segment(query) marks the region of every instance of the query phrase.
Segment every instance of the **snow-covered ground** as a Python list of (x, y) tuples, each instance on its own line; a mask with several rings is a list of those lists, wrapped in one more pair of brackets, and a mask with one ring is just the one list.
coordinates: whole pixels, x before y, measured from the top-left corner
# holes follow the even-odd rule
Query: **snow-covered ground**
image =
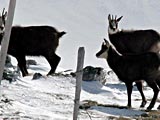
[[(64, 30), (68, 33), (60, 40), (60, 45), (57, 52), (62, 58), (62, 59), (57, 71), (62, 71), (68, 69), (75, 69), (76, 67), (77, 51), (79, 46), (84, 46), (86, 51), (85, 60), (85, 65), (99, 66), (107, 68), (106, 61), (97, 59), (94, 54), (100, 49), (99, 48), (104, 37), (108, 38), (107, 31), (108, 22), (107, 20), (108, 14), (115, 14), (119, 16), (123, 15), (124, 17), (120, 25), (121, 28), (134, 28), (132, 29), (141, 28), (153, 28), (157, 30), (159, 29), (160, 22), (159, 20), (160, 16), (159, 7), (160, 1), (156, 0), (152, 1), (148, 0), (126, 0), (128, 1), (120, 0), (48, 0), (17, 0), (17, 2), (14, 20), (14, 25), (20, 25), (24, 26), (31, 25), (50, 25), (55, 26), (59, 31)], [(50, 68), (48, 64), (44, 58), (40, 57), (35, 58), (39, 65), (29, 67), (29, 71), (32, 75), (25, 77), (21, 77), (10, 84), (5, 80), (2, 81), (0, 92), (1, 92), (0, 113), (0, 119), (25, 120), (71, 120), (73, 115), (75, 88), (76, 79), (72, 77), (58, 76), (50, 76), (38, 79), (39, 80), (32, 80), (33, 74), (39, 72), (46, 75)], [(82, 102), (86, 100), (96, 101), (100, 104), (118, 106), (127, 106), (127, 99), (126, 88), (124, 84), (118, 81), (112, 73), (108, 78), (106, 84), (104, 85), (97, 81), (91, 81), (89, 82), (83, 81), (80, 101)], [(140, 109), (141, 98), (139, 93), (136, 88), (133, 89), (132, 98), (132, 109), (121, 109), (113, 107), (93, 106), (89, 109), (85, 110), (80, 110), (79, 115), (79, 120), (102, 120), (115, 119), (112, 117), (125, 117), (133, 119), (140, 118), (140, 114), (148, 113), (144, 111), (153, 95), (152, 89), (145, 87), (144, 92), (148, 102), (144, 109)], [(0, 10), (7, 6), (9, 0), (0, 0)], [(154, 108), (155, 111), (157, 107), (160, 104), (158, 100)], [(16, 60), (12, 59), (14, 66), (17, 66)]]
[[(28, 70), (33, 73), (37, 72), (41, 73), (45, 76), (37, 80), (32, 80), (33, 75), (25, 77), (20, 77), (15, 81), (10, 84), (8, 81), (4, 80), (2, 82), (1, 90), (0, 113), (0, 119), (15, 120), (73, 120), (73, 113), (75, 93), (76, 79), (70, 76), (65, 76), (61, 75), (55, 76), (46, 76), (45, 75), (49, 69), (48, 67), (44, 67), (44, 63), (38, 63), (38, 65), (31, 65)], [(80, 98), (81, 105), (85, 101), (94, 101), (100, 104), (103, 104), (100, 106), (94, 105), (90, 108), (85, 110), (80, 109), (78, 118), (81, 120), (107, 120), (113, 118), (117, 118), (121, 117), (126, 118), (141, 118), (140, 116), (146, 112), (144, 111), (148, 105), (145, 108), (141, 109), (139, 107), (141, 103), (141, 98), (139, 93), (135, 87), (134, 87), (132, 95), (132, 103), (133, 109), (123, 109), (118, 108), (119, 105), (122, 107), (127, 105), (127, 95), (126, 88), (124, 84), (118, 81), (115, 75), (111, 73), (110, 75), (107, 75), (107, 80), (105, 85), (103, 85), (98, 81), (83, 81), (82, 83), (81, 100)], [(153, 94), (152, 90), (145, 86), (144, 92), (149, 104), (151, 98)], [(156, 110), (159, 103), (157, 102), (154, 108)], [(111, 107), (104, 107), (102, 105), (110, 105)], [(60, 70), (56, 72), (61, 72), (63, 69), (58, 69)], [(37, 61), (40, 59), (36, 57)], [(112, 107), (112, 106), (117, 106), (117, 107)]]

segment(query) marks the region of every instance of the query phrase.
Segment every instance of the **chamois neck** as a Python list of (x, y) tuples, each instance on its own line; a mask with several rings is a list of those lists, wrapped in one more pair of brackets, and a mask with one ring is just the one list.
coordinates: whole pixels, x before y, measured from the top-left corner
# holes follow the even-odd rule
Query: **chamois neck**
[(120, 30), (119, 29), (113, 30), (109, 27), (108, 28), (108, 34), (110, 35), (118, 33)]
[(108, 53), (108, 57), (107, 61), (108, 63), (112, 70), (113, 69), (114, 71), (115, 67), (116, 66), (119, 64), (121, 55), (111, 46), (110, 47)]
[(2, 33), (0, 33), (0, 44), (1, 44), (3, 37), (4, 34)]

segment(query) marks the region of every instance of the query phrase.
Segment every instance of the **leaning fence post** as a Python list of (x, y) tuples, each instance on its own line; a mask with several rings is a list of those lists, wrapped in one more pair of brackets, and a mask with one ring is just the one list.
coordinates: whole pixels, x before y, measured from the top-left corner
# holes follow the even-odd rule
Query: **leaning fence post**
[(7, 54), (8, 46), (10, 37), (11, 29), (13, 21), (14, 14), (16, 2), (16, 0), (10, 0), (8, 12), (8, 15), (5, 26), (5, 31), (3, 39), (1, 45), (0, 60), (0, 85), (1, 83), (1, 82), (3, 74), (5, 62)]
[(78, 51), (78, 56), (77, 65), (76, 80), (76, 87), (75, 94), (74, 107), (73, 120), (77, 120), (78, 116), (79, 108), (80, 95), (81, 89), (82, 80), (83, 74), (83, 70), (84, 58), (85, 52), (84, 47), (80, 47)]

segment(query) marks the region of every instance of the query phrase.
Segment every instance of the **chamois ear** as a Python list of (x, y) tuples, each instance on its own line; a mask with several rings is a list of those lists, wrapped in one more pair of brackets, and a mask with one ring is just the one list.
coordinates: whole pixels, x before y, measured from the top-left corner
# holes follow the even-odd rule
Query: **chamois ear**
[(111, 21), (111, 15), (109, 13), (108, 17), (108, 20)]
[(104, 38), (105, 43), (109, 42)]
[(104, 37), (104, 40), (106, 44), (107, 47), (111, 45), (109, 43)]
[(5, 19), (7, 16), (7, 12), (6, 11), (4, 15), (3, 15)]
[(118, 23), (122, 18), (124, 16), (122, 16), (118, 18), (117, 21)]

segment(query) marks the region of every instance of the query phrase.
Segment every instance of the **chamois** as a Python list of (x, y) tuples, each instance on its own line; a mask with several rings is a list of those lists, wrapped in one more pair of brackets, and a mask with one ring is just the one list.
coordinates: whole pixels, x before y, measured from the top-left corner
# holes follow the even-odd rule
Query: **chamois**
[(154, 106), (159, 92), (160, 84), (160, 69), (159, 71), (160, 63), (160, 55), (157, 53), (151, 52), (147, 52), (134, 55), (121, 55), (111, 46), (107, 40), (104, 40), (106, 41), (102, 44), (101, 49), (96, 55), (99, 58), (104, 58), (107, 60), (108, 64), (110, 67), (116, 74), (120, 80), (124, 82), (127, 88), (128, 100), (128, 107), (131, 107), (131, 102), (132, 84), (137, 80), (145, 80), (149, 86), (153, 89), (154, 93), (154, 95), (149, 106), (148, 105), (147, 110), (151, 110)]
[(117, 51), (121, 53), (122, 54), (136, 53), (140, 53), (149, 51), (156, 52), (156, 53), (160, 51), (160, 34), (154, 30), (150, 29), (146, 30), (119, 30), (118, 28), (118, 24), (121, 19), (124, 16), (122, 16), (117, 19), (116, 16), (111, 18), (111, 15), (108, 15), (108, 19), (109, 23), (108, 32), (110, 42), (116, 47)]
[[(12, 26), (11, 32), (10, 41), (8, 49), (8, 53), (16, 58), (18, 62), (18, 65), (21, 71), (23, 76), (29, 75), (26, 67), (26, 61), (25, 56), (42, 56), (46, 58), (51, 67), (51, 69), (48, 74), (49, 75), (54, 73), (59, 63), (61, 58), (57, 55), (56, 54), (55, 52), (59, 44), (59, 39), (67, 32), (61, 32), (57, 31), (54, 27), (48, 26), (29, 26), (25, 27), (19, 26)], [(3, 36), (4, 32), (3, 30), (5, 29), (0, 29), (2, 30), (0, 36), (0, 41), (1, 43)], [(1, 28), (5, 27), (4, 26), (4, 24), (3, 24), (0, 27)], [(1, 20), (5, 23), (3, 19)]]
[[(151, 29), (147, 30), (119, 30), (118, 28), (118, 24), (120, 20), (121, 20), (123, 16), (122, 16), (117, 19), (116, 16), (111, 18), (111, 16), (109, 13), (108, 18), (109, 23), (108, 30), (108, 34), (110, 41), (115, 47), (118, 52), (124, 55), (125, 54), (136, 53), (140, 53), (149, 51), (158, 53), (160, 50), (160, 37), (159, 33)], [(144, 107), (146, 103), (146, 100), (142, 90), (142, 81), (137, 81), (136, 83), (137, 87), (141, 94), (143, 102), (142, 100), (141, 108), (142, 107)]]

